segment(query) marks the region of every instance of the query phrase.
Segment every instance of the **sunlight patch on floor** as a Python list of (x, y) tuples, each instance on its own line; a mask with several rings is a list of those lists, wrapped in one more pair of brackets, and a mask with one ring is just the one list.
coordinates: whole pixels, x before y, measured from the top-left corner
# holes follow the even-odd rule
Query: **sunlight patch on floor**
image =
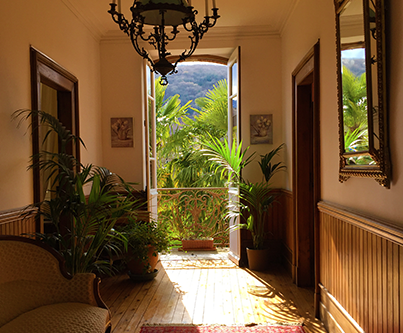
[(170, 253), (160, 255), (161, 265), (166, 269), (182, 269), (201, 268), (199, 269), (208, 268), (238, 268), (233, 262), (228, 259), (229, 248), (218, 248), (214, 251), (181, 251), (177, 249), (172, 249)]

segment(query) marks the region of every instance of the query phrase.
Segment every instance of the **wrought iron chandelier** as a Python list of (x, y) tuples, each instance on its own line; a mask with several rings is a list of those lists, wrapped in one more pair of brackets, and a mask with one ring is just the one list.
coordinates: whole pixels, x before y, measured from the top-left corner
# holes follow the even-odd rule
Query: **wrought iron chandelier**
[[(177, 72), (176, 68), (178, 63), (191, 56), (197, 48), (199, 42), (208, 29), (214, 26), (219, 17), (216, 5), (216, 0), (213, 0), (212, 16), (209, 16), (209, 0), (205, 0), (205, 14), (203, 22), (199, 24), (195, 21), (195, 17), (198, 13), (191, 4), (191, 0), (148, 0), (134, 1), (133, 5), (130, 9), (132, 13), (132, 20), (129, 22), (121, 12), (121, 0), (113, 0), (109, 11), (114, 21), (118, 24), (120, 29), (129, 36), (136, 52), (145, 59), (149, 61), (154, 72), (161, 74), (161, 84), (166, 85), (168, 82), (166, 76)], [(186, 31), (189, 32), (190, 47), (180, 54), (177, 62), (171, 63), (166, 57), (172, 54), (166, 50), (169, 42), (173, 41), (179, 32), (178, 26), (183, 26)], [(158, 59), (154, 62), (145, 48), (138, 45), (141, 40), (150, 43), (158, 52)], [(152, 30), (147, 37), (146, 33), (143, 29), (145, 25), (153, 26)], [(172, 31), (168, 31), (167, 27), (172, 27)]]

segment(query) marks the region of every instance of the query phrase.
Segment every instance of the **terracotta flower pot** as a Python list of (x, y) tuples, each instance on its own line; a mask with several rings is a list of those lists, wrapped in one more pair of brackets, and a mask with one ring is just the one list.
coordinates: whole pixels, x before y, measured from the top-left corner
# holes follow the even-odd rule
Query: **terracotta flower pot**
[(214, 239), (201, 239), (187, 240), (183, 239), (182, 242), (182, 249), (186, 251), (193, 250), (215, 250), (214, 243)]
[(247, 258), (248, 256), (249, 269), (258, 271), (262, 271), (268, 268), (270, 263), (270, 250), (268, 249), (256, 250), (247, 248)]
[[(153, 255), (155, 251), (155, 247), (153, 246), (149, 246), (148, 255), (148, 260), (149, 261), (143, 262), (138, 258), (133, 257), (133, 259), (127, 262), (127, 264), (128, 268), (132, 275), (140, 275), (154, 272), (159, 258), (158, 253), (156, 257)], [(149, 266), (148, 269), (145, 267)]]

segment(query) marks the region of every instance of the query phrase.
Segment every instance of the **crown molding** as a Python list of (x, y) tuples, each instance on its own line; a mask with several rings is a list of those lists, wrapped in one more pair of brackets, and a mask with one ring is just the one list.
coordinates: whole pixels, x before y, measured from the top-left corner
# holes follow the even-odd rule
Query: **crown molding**
[(301, 0), (294, 0), (290, 5), (288, 9), (285, 9), (284, 19), (281, 22), (279, 28), (280, 35), (282, 35), (284, 30), (288, 23), (297, 6), (300, 1)]
[(100, 41), (102, 36), (102, 32), (98, 24), (94, 23), (98, 21), (98, 19), (90, 12), (88, 12), (88, 16), (83, 15), (81, 10), (74, 5), (70, 0), (62, 0), (62, 1), (66, 6), (89, 31), (95, 40)]

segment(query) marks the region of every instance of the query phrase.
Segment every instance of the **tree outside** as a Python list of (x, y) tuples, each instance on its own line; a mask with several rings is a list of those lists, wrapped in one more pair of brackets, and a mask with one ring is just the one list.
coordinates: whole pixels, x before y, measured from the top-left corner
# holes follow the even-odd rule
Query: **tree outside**
[[(161, 86), (158, 79), (156, 83), (156, 111), (157, 123), (156, 127), (157, 139), (158, 175), (158, 188), (201, 187), (220, 187), (225, 185), (225, 180), (213, 171), (211, 162), (201, 153), (201, 143), (208, 134), (222, 141), (227, 135), (228, 122), (227, 115), (227, 80), (223, 78), (212, 84), (204, 96), (190, 100), (182, 101), (181, 92), (167, 97), (169, 86)], [(195, 84), (200, 87), (204, 85), (205, 77), (212, 77), (205, 72), (201, 82), (193, 83), (192, 88)], [(183, 79), (181, 82), (178, 87), (183, 87)], [(203, 65), (204, 73), (207, 65)], [(183, 75), (189, 72), (189, 68)], [(173, 77), (180, 75), (176, 73)]]

